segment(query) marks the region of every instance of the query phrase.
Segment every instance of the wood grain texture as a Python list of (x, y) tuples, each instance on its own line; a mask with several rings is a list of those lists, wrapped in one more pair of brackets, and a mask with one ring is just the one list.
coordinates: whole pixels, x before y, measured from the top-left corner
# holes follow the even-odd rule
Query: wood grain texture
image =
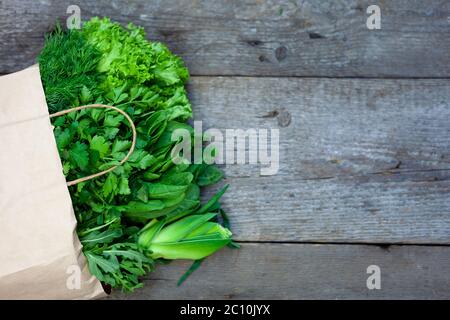
[[(408, 0), (378, 1), (382, 15), (381, 30), (369, 30), (366, 26), (367, 8), (374, 1), (364, 0), (328, 0), (324, 1), (304, 0), (248, 0), (244, 1), (186, 0), (148, 1), (144, 0), (114, 1), (105, 0), (97, 1), (80, 0), (76, 2), (81, 8), (82, 19), (86, 20), (93, 16), (108, 16), (124, 24), (131, 21), (145, 27), (150, 39), (164, 41), (176, 53), (184, 57), (192, 75), (312, 76), (335, 77), (450, 77), (450, 43), (448, 39), (450, 4), (445, 1), (435, 0), (426, 1)], [(55, 20), (59, 18), (64, 22), (69, 15), (65, 11), (72, 1), (48, 0), (27, 0), (23, 1), (1, 0), (0, 5), (0, 73), (8, 73), (32, 64), (42, 45), (44, 33), (53, 28)]]
[[(226, 129), (278, 129), (280, 133), (280, 167), (278, 175), (295, 176), (302, 179), (327, 178), (344, 175), (450, 169), (450, 82), (446, 80), (418, 80), (322, 79), (219, 77), (195, 77), (188, 88), (194, 110), (194, 118), (203, 121), (203, 129), (213, 128)], [(240, 165), (227, 167), (229, 176), (254, 176), (259, 173), (258, 166)]]
[(450, 83), (445, 80), (349, 80), (254, 78), (220, 78), (196, 77), (191, 80), (190, 89), (196, 119), (204, 120), (203, 129), (214, 127), (219, 129), (234, 128), (274, 128), (280, 130), (280, 167), (277, 175), (264, 177), (260, 176), (260, 165), (228, 165), (224, 168), (230, 188), (223, 198), (223, 202), (230, 215), (236, 239), (243, 241), (289, 241), (399, 243), (450, 243)]
[[(180, 287), (176, 286), (178, 279), (189, 266), (188, 262), (178, 262), (162, 266), (145, 281), (145, 287), (132, 294), (113, 293), (108, 299), (450, 299), (450, 247), (391, 246), (387, 248), (359, 245), (320, 245), (298, 244), (244, 244), (240, 250), (224, 250), (207, 259), (201, 267)], [(366, 284), (369, 274), (366, 274), (368, 265), (378, 265), (381, 270), (381, 290), (368, 290)]]
[(301, 180), (291, 177), (276, 176), (268, 178), (233, 178), (226, 181), (231, 187), (223, 197), (224, 208), (229, 213), (235, 238), (242, 241), (290, 241), (336, 243), (348, 242), (369, 243), (435, 243), (446, 244), (450, 243), (450, 172), (443, 173), (419, 174), (405, 174), (399, 177), (363, 177), (347, 179), (343, 178), (309, 180)]
[[(212, 127), (222, 129), (274, 128), (280, 130), (280, 167), (277, 176), (260, 177), (260, 165), (230, 165), (224, 168), (230, 188), (221, 201), (230, 215), (235, 238), (244, 242), (241, 250), (223, 250), (214, 255), (179, 288), (175, 283), (191, 263), (179, 261), (167, 266), (162, 266), (146, 280), (146, 287), (129, 296), (116, 292), (108, 299), (450, 299), (450, 246), (383, 246), (356, 244), (283, 244), (278, 242), (450, 244), (450, 82), (446, 80), (297, 79), (288, 77), (353, 77), (450, 78), (450, 43), (448, 39), (450, 5), (444, 1), (396, 0), (378, 2), (382, 11), (382, 30), (370, 31), (366, 28), (366, 8), (373, 2), (368, 0), (306, 0), (262, 1), (178, 0), (156, 1), (134, 0), (92, 1), (78, 0), (83, 20), (96, 16), (109, 16), (122, 23), (134, 22), (145, 27), (149, 38), (167, 43), (169, 48), (184, 59), (193, 77), (189, 89), (197, 120), (204, 120), (204, 129)], [(67, 7), (73, 1), (41, 0), (0, 0), (0, 74), (16, 71), (33, 63), (43, 44), (44, 33), (52, 29), (57, 18), (65, 21)], [(366, 268), (372, 264), (380, 265), (382, 274), (382, 290), (366, 289)], [(195, 75), (254, 76), (250, 77), (195, 77)], [(216, 188), (209, 188), (205, 196), (211, 195)]]

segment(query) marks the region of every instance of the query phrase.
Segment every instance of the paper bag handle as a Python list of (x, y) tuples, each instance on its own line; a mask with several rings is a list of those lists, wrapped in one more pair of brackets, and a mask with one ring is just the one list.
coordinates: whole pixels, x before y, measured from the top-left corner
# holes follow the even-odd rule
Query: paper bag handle
[(112, 171), (127, 161), (133, 152), (135, 148), (137, 135), (135, 126), (132, 120), (128, 114), (122, 110), (116, 107), (102, 104), (93, 104), (89, 105), (81, 106), (65, 110), (54, 113), (49, 115), (50, 118), (58, 117), (75, 111), (92, 108), (97, 108), (112, 109), (122, 114), (126, 118), (129, 123), (131, 127), (133, 136), (132, 139), (132, 143), (129, 151), (125, 157), (120, 161), (119, 165), (114, 166), (103, 171), (91, 175), (67, 182), (67, 186), (75, 185), (79, 183), (84, 182), (103, 175)]

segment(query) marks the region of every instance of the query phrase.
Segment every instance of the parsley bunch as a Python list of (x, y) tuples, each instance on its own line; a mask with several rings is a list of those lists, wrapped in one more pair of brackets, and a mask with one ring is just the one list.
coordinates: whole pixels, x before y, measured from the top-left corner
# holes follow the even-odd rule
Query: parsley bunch
[[(135, 124), (138, 136), (135, 150), (128, 161), (107, 175), (69, 188), (78, 224), (77, 230), (91, 273), (105, 284), (128, 291), (142, 286), (141, 277), (155, 268), (155, 264), (170, 259), (196, 259), (193, 268), (205, 257), (226, 245), (233, 246), (225, 215), (218, 202), (226, 187), (202, 205), (200, 199), (200, 188), (220, 181), (223, 177), (222, 171), (213, 165), (184, 163), (176, 165), (172, 162), (171, 152), (177, 142), (171, 140), (172, 132), (180, 127), (194, 132), (186, 122), (193, 114), (184, 86), (188, 78), (188, 72), (180, 58), (171, 53), (164, 44), (146, 41), (144, 30), (130, 23), (126, 28), (105, 18), (92, 18), (79, 30), (62, 31), (59, 27), (47, 37), (45, 45), (38, 59), (48, 107), (51, 112), (86, 104), (99, 103), (116, 106), (129, 114)], [(131, 146), (131, 131), (122, 115), (101, 109), (88, 109), (68, 114), (53, 120), (55, 138), (67, 181), (80, 178), (118, 164)]]

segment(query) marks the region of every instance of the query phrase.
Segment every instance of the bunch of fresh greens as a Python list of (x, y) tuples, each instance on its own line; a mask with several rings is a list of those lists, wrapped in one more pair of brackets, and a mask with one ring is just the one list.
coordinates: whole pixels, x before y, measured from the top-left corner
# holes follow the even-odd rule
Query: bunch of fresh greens
[[(116, 106), (126, 112), (132, 118), (137, 130), (136, 148), (127, 162), (107, 175), (69, 187), (78, 223), (77, 231), (91, 272), (105, 284), (128, 291), (141, 286), (140, 277), (153, 270), (156, 262), (174, 259), (191, 259), (197, 261), (192, 267), (197, 267), (199, 261), (226, 245), (233, 246), (226, 216), (218, 201), (225, 190), (226, 186), (202, 206), (200, 199), (200, 187), (218, 183), (224, 174), (214, 165), (182, 163), (175, 165), (170, 156), (176, 142), (171, 139), (173, 130), (184, 128), (193, 134), (193, 128), (185, 122), (193, 114), (184, 86), (188, 78), (188, 72), (181, 59), (171, 53), (164, 44), (146, 41), (144, 30), (130, 23), (126, 28), (107, 19), (92, 18), (79, 30), (62, 31), (59, 27), (47, 37), (45, 45), (38, 59), (44, 88), (50, 112), (93, 103), (99, 103)], [(115, 112), (102, 109), (86, 109), (53, 119), (57, 145), (67, 180), (73, 180), (117, 165), (131, 147), (132, 134), (123, 116)]]

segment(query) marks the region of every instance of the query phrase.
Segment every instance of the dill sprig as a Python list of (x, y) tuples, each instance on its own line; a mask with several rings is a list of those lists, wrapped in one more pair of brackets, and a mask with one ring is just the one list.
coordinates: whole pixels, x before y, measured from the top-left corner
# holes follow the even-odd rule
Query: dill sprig
[(55, 112), (60, 110), (69, 108), (74, 105), (78, 104), (78, 98), (83, 87), (85, 87), (92, 93), (96, 93), (99, 84), (101, 80), (101, 74), (96, 70), (101, 57), (101, 53), (86, 41), (79, 30), (62, 30), (61, 26), (58, 24), (53, 32), (47, 35), (44, 48), (38, 58), (41, 74), (41, 78), (45, 92), (48, 107), (50, 112)]

